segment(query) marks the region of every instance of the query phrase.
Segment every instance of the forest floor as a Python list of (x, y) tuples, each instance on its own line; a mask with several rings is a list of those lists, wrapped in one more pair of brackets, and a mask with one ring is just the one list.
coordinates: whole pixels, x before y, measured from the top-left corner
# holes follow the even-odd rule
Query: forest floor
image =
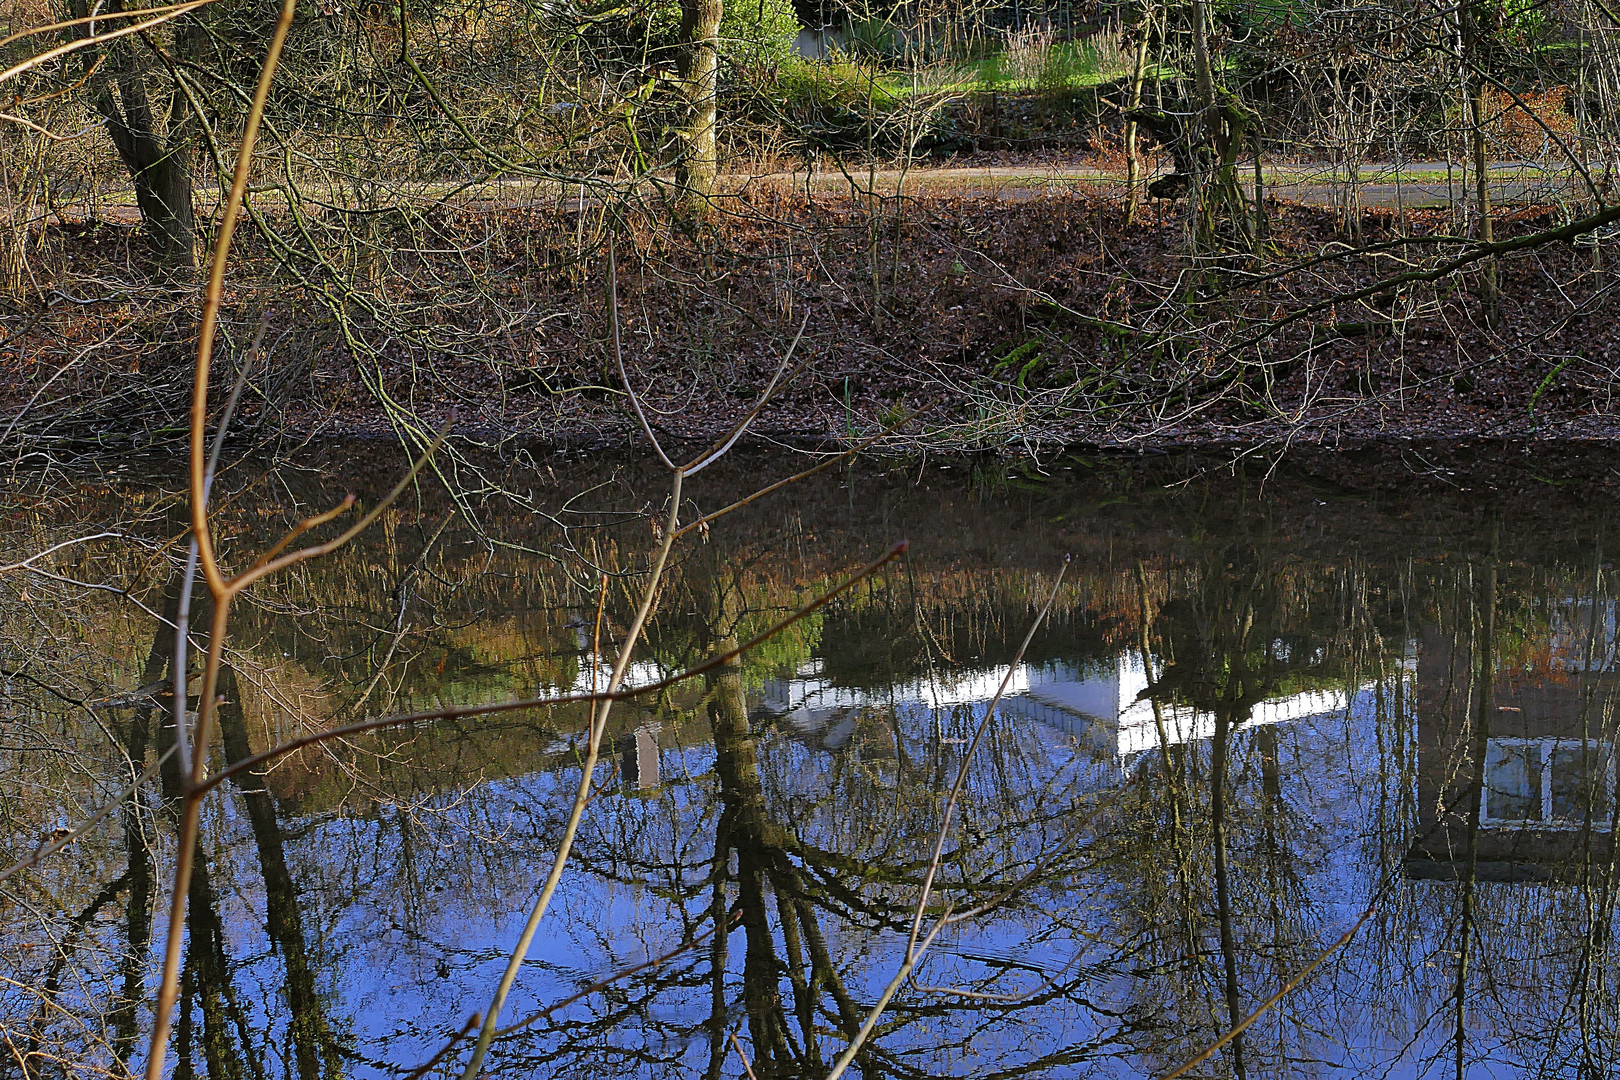
[[(1615, 278), (1594, 265), (1594, 252), (1561, 243), (1501, 262), (1501, 321), (1488, 327), (1477, 299), (1478, 273), (1414, 283), (1356, 303), (1330, 304), (1336, 295), (1408, 270), (1446, 247), (1455, 226), (1448, 210), (1367, 211), (1357, 238), (1342, 213), (1298, 203), (1273, 204), (1266, 254), (1209, 267), (1188, 260), (1180, 210), (1148, 210), (1129, 226), (1115, 191), (1043, 188), (1020, 200), (924, 193), (871, 214), (867, 201), (763, 180), (742, 190), (711, 225), (678, 230), (655, 208), (628, 212), (618, 228), (618, 310), (625, 363), (656, 430), (671, 440), (714, 436), (745, 414), (802, 330), (785, 381), (756, 424), (756, 438), (843, 443), (895, 426), (894, 443), (938, 449), (1029, 449), (1060, 444), (1139, 448), (1209, 444), (1334, 443), (1462, 437), (1605, 439), (1620, 436), (1612, 405), (1620, 374)], [(226, 379), (262, 316), (270, 320), (266, 362), (250, 381), (243, 429), (291, 437), (426, 431), (456, 413), (458, 431), (485, 441), (594, 446), (634, 439), (635, 423), (612, 357), (603, 206), (465, 206), (394, 222), (365, 261), (308, 222), (309, 241), (278, 246), (249, 231), (234, 257), (219, 346)], [(150, 284), (132, 227), (100, 220), (51, 228), (34, 299), (0, 316), (0, 416), (38, 444), (121, 445), (177, 440), (184, 431), (198, 292)], [(1506, 207), (1496, 221), (1499, 238), (1562, 224), (1561, 207)], [(1354, 256), (1350, 248), (1390, 241), (1400, 229), (1429, 240)]]

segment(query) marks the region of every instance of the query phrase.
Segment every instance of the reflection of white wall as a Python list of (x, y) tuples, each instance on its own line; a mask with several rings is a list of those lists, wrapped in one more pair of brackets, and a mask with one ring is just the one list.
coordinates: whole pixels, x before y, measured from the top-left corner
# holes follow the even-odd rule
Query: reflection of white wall
[[(1146, 697), (1150, 679), (1139, 653), (1121, 653), (1105, 667), (1071, 677), (1033, 684), (1028, 696), (1033, 701), (1068, 714), (1081, 723), (1088, 721), (1101, 730), (1092, 732), (1093, 745), (1106, 745), (1122, 760), (1146, 751), (1159, 748), (1162, 738), (1170, 744), (1183, 744), (1214, 737), (1215, 714), (1180, 703), (1152, 700)], [(1248, 727), (1290, 722), (1321, 714), (1341, 711), (1347, 706), (1347, 694), (1341, 690), (1301, 692), (1264, 701), (1255, 706), (1243, 726)], [(1063, 728), (1080, 735), (1070, 724)]]
[[(761, 689), (765, 704), (777, 713), (798, 709), (856, 708), (878, 704), (915, 703), (937, 708), (989, 702), (1008, 673), (1008, 667), (944, 672), (934, 679), (923, 679), (893, 684), (881, 690), (837, 686), (820, 675), (820, 664), (806, 664), (794, 678), (768, 680)], [(1008, 685), (1006, 695), (1022, 694), (1030, 688), (1031, 668), (1020, 664)]]
[[(1244, 724), (1245, 728), (1300, 720), (1311, 716), (1344, 711), (1349, 701), (1344, 690), (1309, 691), (1261, 702), (1254, 707)], [(1123, 758), (1160, 746), (1160, 738), (1151, 700), (1136, 701), (1119, 715), (1118, 722), (1117, 753)], [(1213, 738), (1217, 719), (1213, 713), (1181, 705), (1160, 704), (1160, 715), (1166, 729), (1165, 737), (1172, 745)]]
[[(797, 677), (770, 681), (762, 688), (766, 707), (803, 732), (834, 726), (854, 710), (880, 704), (915, 703), (934, 708), (988, 703), (1005, 678), (1008, 682), (1001, 706), (1007, 714), (1037, 721), (1074, 736), (1095, 753), (1125, 760), (1160, 746), (1162, 724), (1164, 739), (1175, 746), (1213, 737), (1215, 714), (1180, 703), (1154, 702), (1144, 696), (1149, 686), (1148, 674), (1138, 653), (1122, 653), (1104, 664), (1082, 668), (1067, 664), (1021, 665), (1010, 674), (1006, 666), (947, 674), (936, 679), (897, 684), (882, 691), (836, 686), (821, 675), (819, 665), (805, 665)], [(1345, 690), (1319, 690), (1278, 697), (1257, 703), (1243, 727), (1292, 722), (1312, 716), (1343, 711), (1349, 702)]]
[(1035, 680), (1029, 691), (1029, 697), (1043, 704), (1110, 723), (1117, 718), (1148, 684), (1139, 661), (1129, 656), (1122, 656), (1108, 666), (1083, 673), (1075, 673), (1066, 678), (1061, 670), (1055, 671), (1051, 681)]
[[(583, 695), (605, 690), (613, 669), (613, 657), (598, 656), (593, 659), (589, 652), (580, 654), (578, 671), (572, 684), (568, 686), (539, 685), (533, 688), (536, 696), (548, 694), (576, 694)], [(634, 689), (646, 686), (664, 679), (670, 674), (654, 661), (633, 661), (627, 668), (622, 684), (623, 689)], [(591, 685), (594, 671), (595, 685)]]

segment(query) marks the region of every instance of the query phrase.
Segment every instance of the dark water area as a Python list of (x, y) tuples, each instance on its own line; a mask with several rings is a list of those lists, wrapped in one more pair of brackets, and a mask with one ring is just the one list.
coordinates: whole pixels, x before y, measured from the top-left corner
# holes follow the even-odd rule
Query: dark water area
[[(1614, 489), (1620, 456), (1598, 447), (1401, 445), (1348, 454), (1061, 456), (1042, 462), (927, 458), (839, 465), (681, 538), (626, 681), (644, 687), (747, 641), (904, 539), (907, 552), (735, 662), (613, 707), (577, 841), (503, 1010), (487, 1076), (826, 1077), (902, 967), (948, 794), (967, 765), (921, 930), (953, 916), (894, 993), (849, 1072), (864, 1077), (1138, 1077), (1170, 1074), (1272, 998), (1279, 999), (1187, 1075), (1254, 1077), (1610, 1077), (1620, 1056), (1620, 958), (1615, 957), (1615, 713), (1620, 610)], [(234, 776), (205, 802), (166, 1072), (179, 1078), (410, 1077), (488, 1004), (550, 867), (581, 777), (586, 706), (571, 704), (412, 724), (323, 743)], [(120, 796), (174, 741), (166, 684), (186, 532), (177, 462), (135, 461), (11, 480), (0, 501), (0, 864), (18, 861), (111, 803), (114, 812), (64, 849), (0, 881), (0, 1074), (19, 1077), (138, 1076), (147, 1060), (177, 845), (172, 767)], [(233, 608), (213, 768), (340, 722), (600, 687), (634, 610), (667, 511), (668, 479), (646, 462), (560, 457), (442, 462), (351, 545), (263, 582)], [(296, 521), (353, 491), (373, 503), (406, 465), (395, 447), (330, 446), (292, 463), (236, 462), (218, 482), (215, 527), (225, 563), (242, 568)], [(690, 522), (810, 463), (799, 455), (733, 455), (686, 484), (680, 517)], [(471, 1047), (463, 1038), (426, 1075), (460, 1076)]]

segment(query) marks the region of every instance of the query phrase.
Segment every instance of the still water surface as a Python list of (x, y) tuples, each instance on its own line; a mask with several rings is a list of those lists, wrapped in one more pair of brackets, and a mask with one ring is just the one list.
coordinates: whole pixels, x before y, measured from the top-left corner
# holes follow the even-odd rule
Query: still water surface
[[(910, 553), (745, 658), (673, 690), (616, 706), (579, 843), (505, 1010), (490, 1076), (743, 1077), (823, 1077), (900, 966), (946, 793), (999, 686), (1008, 687), (973, 755), (930, 910), (989, 908), (943, 931), (881, 1020), (855, 1070), (866, 1077), (1138, 1077), (1170, 1072), (1287, 985), (1282, 1000), (1192, 1076), (1612, 1076), (1620, 1050), (1614, 859), (1617, 594), (1608, 485), (1620, 457), (1580, 455), (1557, 485), (1524, 447), (1256, 461), (1068, 456), (1043, 466), (916, 461), (832, 470), (725, 519), (681, 546), (628, 681), (646, 685), (749, 638), (902, 538)], [(548, 867), (578, 781), (584, 713), (573, 706), (414, 726), (303, 751), (220, 791), (206, 809), (170, 1063), (179, 1078), (406, 1077), (486, 1005)], [(350, 548), (266, 584), (234, 616), (216, 764), (342, 720), (590, 687), (631, 615), (665, 497), (660, 475), (639, 465), (554, 458), (455, 471), (458, 499), (425, 484)], [(100, 529), (118, 532), (0, 576), (4, 622), (0, 768), (0, 855), (7, 864), (87, 817), (171, 743), (163, 692), (184, 536), (172, 464), (144, 462), (86, 476), (18, 477), (6, 493), (0, 563)], [(124, 1075), (145, 1061), (175, 848), (170, 774), (61, 853), (0, 884), (0, 1074), (34, 1077)], [(228, 560), (243, 566), (290, 522), (352, 489), (372, 498), (398, 475), (393, 451), (337, 447), (298, 467), (237, 464), (221, 481), (217, 524)], [(803, 464), (763, 455), (731, 459), (688, 487), (689, 520)], [(1023, 658), (1012, 661), (1068, 554), (1073, 560)], [(561, 1005), (603, 977), (696, 941), (687, 950)], [(464, 1042), (433, 1073), (457, 1076)], [(592, 641), (605, 574), (604, 641)]]

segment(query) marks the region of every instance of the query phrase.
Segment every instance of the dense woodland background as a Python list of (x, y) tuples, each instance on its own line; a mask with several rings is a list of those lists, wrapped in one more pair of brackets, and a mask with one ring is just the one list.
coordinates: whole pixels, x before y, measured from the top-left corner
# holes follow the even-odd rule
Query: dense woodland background
[[(250, 232), (236, 252), (223, 328), (233, 355), (268, 321), (267, 361), (251, 381), (247, 414), (262, 433), (427, 431), (459, 406), (466, 438), (590, 441), (624, 430), (606, 304), (608, 242), (618, 245), (624, 355), (671, 434), (705, 434), (751, 401), (801, 330), (794, 377), (764, 421), (775, 434), (840, 439), (901, 425), (911, 441), (948, 446), (1395, 434), (1606, 432), (1617, 367), (1604, 248), (1613, 231), (1619, 17), (1604, 0), (1408, 2), (1353, 6), (1282, 0), (1104, 3), (1053, 0), (440, 3), (319, 1), (298, 7), (253, 165)], [(16, 0), (10, 7), (0, 131), (0, 349), (10, 430), (45, 446), (161, 441), (181, 426), (199, 278), (277, 6), (236, 0), (158, 7)]]

